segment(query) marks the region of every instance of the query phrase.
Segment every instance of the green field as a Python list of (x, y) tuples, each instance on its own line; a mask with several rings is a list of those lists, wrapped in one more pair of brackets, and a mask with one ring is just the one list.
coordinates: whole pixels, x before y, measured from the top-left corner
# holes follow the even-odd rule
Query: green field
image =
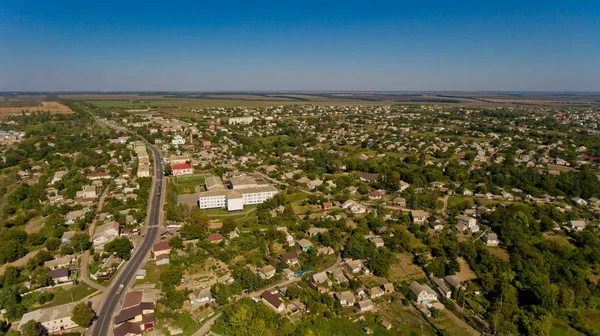
[(550, 336), (575, 336), (582, 335), (581, 333), (568, 326), (567, 324), (561, 321), (555, 320), (552, 325), (551, 329), (550, 330)]
[[(157, 266), (154, 261), (149, 261), (141, 268), (146, 270), (146, 277), (143, 279), (135, 281), (135, 285), (154, 284), (159, 284), (160, 274), (166, 270), (171, 266), (167, 265), (161, 265)], [(155, 287), (158, 288), (160, 287)]]
[(598, 310), (582, 310), (580, 312), (585, 321), (587, 326), (595, 330), (600, 332), (600, 311)]
[[(253, 108), (286, 105), (311, 104), (315, 105), (342, 106), (373, 105), (391, 105), (392, 101), (380, 101), (376, 102), (366, 101), (339, 101), (333, 100), (325, 102), (321, 101), (263, 100), (224, 99), (188, 99), (167, 98), (163, 99), (153, 99), (142, 102), (132, 102), (129, 100), (87, 100), (91, 103), (99, 107), (108, 108), (125, 108), (142, 109), (147, 107), (166, 108), (178, 108), (186, 111), (192, 108), (200, 109), (205, 108), (225, 108), (242, 107)], [(143, 100), (143, 96), (137, 99)]]
[(54, 293), (54, 299), (49, 303), (41, 307), (50, 307), (78, 301), (90, 295), (97, 290), (86, 284), (82, 283), (78, 285), (67, 290), (60, 288), (58, 288), (51, 291)]
[(177, 177), (173, 177), (173, 181), (178, 194), (182, 195), (183, 194), (195, 194), (197, 186), (204, 186), (205, 176), (189, 176), (181, 177)]

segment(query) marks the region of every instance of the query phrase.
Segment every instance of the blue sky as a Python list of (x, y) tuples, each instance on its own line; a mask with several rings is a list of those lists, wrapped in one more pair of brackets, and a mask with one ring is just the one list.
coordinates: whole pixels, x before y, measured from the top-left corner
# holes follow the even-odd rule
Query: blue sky
[(415, 91), (419, 90), (600, 91), (600, 4), (596, 1), (397, 1), (384, 2), (318, 1), (207, 2), (201, 1), (101, 1), (5, 1), (0, 1), (0, 91), (129, 90), (249, 91), (254, 90), (384, 90)]

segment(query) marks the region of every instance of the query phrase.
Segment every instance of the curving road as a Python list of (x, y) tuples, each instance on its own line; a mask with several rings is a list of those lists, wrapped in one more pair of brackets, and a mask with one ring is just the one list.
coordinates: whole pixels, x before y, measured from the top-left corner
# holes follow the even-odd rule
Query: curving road
[[(111, 286), (106, 290), (106, 299), (102, 304), (99, 311), (98, 318), (94, 324), (91, 334), (99, 336), (112, 335), (113, 317), (117, 310), (117, 305), (126, 291), (129, 285), (135, 277), (136, 273), (145, 259), (157, 237), (160, 221), (160, 214), (163, 202), (163, 196), (161, 193), (163, 181), (162, 177), (164, 176), (162, 164), (162, 159), (158, 150), (152, 145), (144, 141), (147, 147), (152, 151), (154, 158), (154, 177), (150, 193), (149, 208), (147, 214), (147, 223), (144, 241), (136, 249), (131, 259), (126, 263), (124, 267), (117, 275)], [(124, 128), (104, 121), (96, 118), (97, 122), (114, 130), (135, 134)], [(123, 289), (119, 290), (120, 285), (123, 285)]]

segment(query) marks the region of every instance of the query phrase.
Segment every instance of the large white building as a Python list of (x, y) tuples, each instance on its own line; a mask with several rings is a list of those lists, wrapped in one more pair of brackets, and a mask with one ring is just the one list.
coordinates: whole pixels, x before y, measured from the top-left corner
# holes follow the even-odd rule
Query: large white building
[(252, 117), (236, 117), (234, 118), (230, 118), (228, 119), (228, 123), (229, 125), (242, 124), (250, 124), (255, 119)]
[(171, 143), (174, 145), (181, 145), (185, 144), (185, 140), (182, 136), (178, 135), (177, 135), (172, 139)]
[(18, 326), (21, 327), (30, 320), (38, 322), (47, 330), (49, 334), (60, 333), (78, 327), (78, 325), (71, 320), (72, 311), (76, 303), (71, 303), (60, 306), (40, 309), (24, 314)]
[(275, 187), (262, 183), (257, 182), (254, 178), (248, 176), (232, 177), (228, 183), (229, 188), (226, 188), (220, 178), (215, 176), (210, 176), (205, 179), (205, 187), (207, 191), (200, 193), (198, 201), (198, 204), (201, 209), (225, 208), (229, 211), (234, 211), (243, 210), (243, 205), (250, 205), (259, 204), (273, 197), (279, 191)]

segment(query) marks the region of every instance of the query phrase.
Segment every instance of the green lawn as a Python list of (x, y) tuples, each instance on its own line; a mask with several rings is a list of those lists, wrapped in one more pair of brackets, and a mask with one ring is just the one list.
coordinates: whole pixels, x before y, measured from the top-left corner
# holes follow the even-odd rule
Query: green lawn
[(160, 274), (168, 269), (171, 265), (156, 265), (154, 261), (149, 261), (141, 268), (147, 271), (145, 279), (140, 280), (136, 280), (135, 285), (151, 284), (159, 284)]
[(182, 177), (173, 177), (172, 180), (178, 194), (195, 194), (197, 186), (203, 186), (205, 181), (205, 176), (184, 176)]
[(467, 197), (460, 195), (453, 195), (449, 197), (447, 206), (450, 207), (454, 206), (464, 201)]
[(56, 306), (80, 300), (97, 291), (86, 284), (82, 283), (78, 285), (67, 290), (60, 287), (51, 291), (54, 293), (54, 299), (49, 303), (41, 307), (49, 307)]
[(550, 330), (550, 336), (575, 336), (582, 335), (581, 333), (575, 330), (570, 327), (565, 323), (561, 321), (555, 320)]
[(174, 177), (174, 182), (178, 184), (191, 184), (195, 185), (204, 184), (205, 180), (205, 176), (176, 176), (178, 177)]

